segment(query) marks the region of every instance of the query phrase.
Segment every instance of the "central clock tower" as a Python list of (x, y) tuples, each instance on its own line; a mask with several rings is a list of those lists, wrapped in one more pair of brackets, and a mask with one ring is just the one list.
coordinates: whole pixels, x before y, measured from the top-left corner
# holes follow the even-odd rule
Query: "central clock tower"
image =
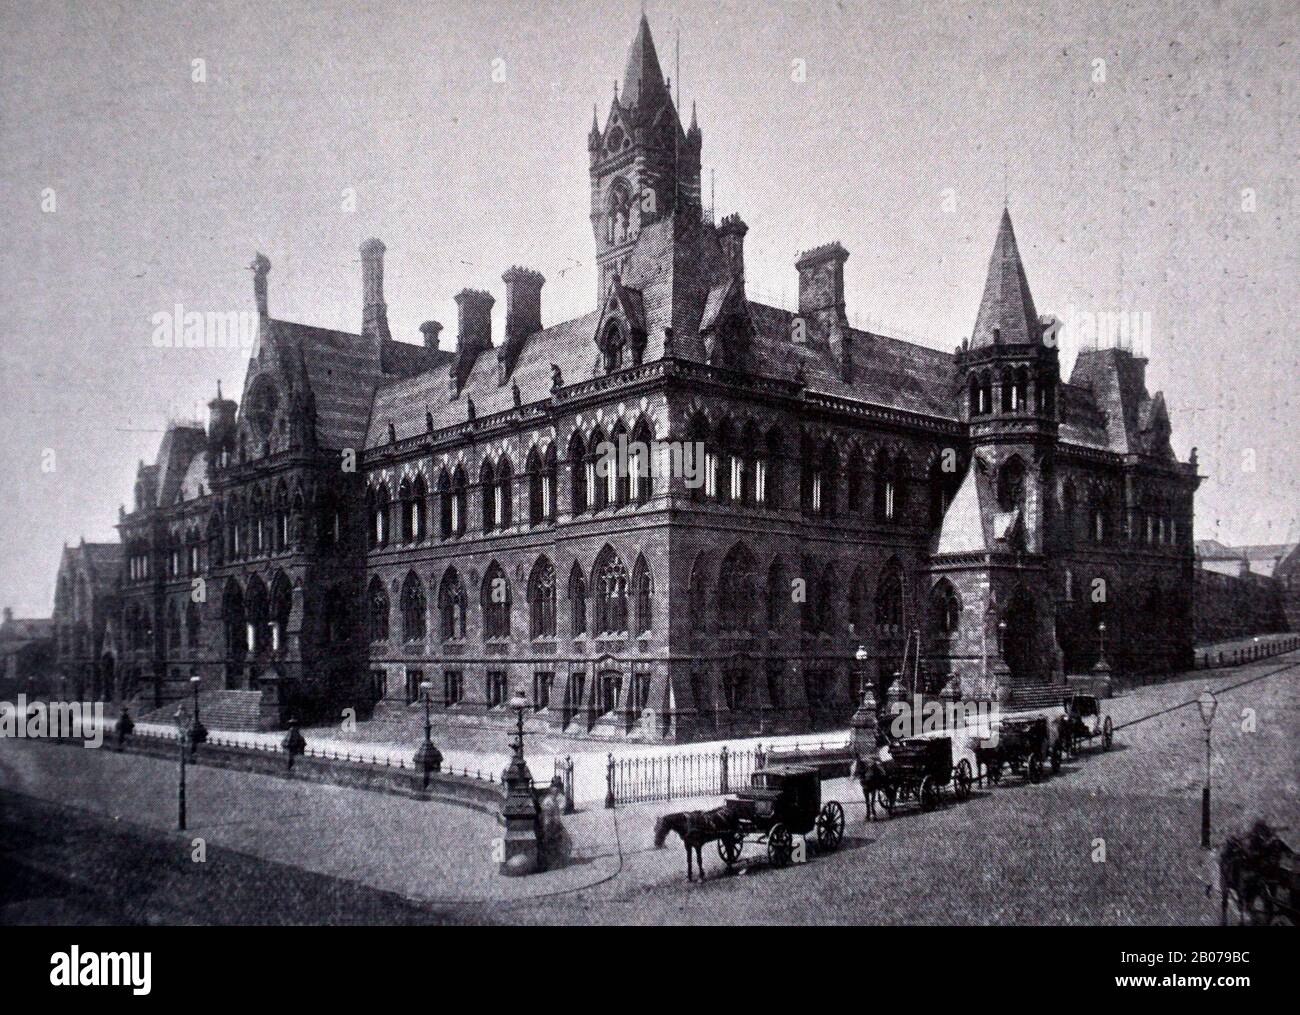
[(693, 115), (690, 130), (683, 130), (669, 87), (663, 75), (647, 19), (643, 16), (630, 50), (621, 89), (615, 92), (603, 131), (594, 110), (589, 143), (591, 194), (591, 220), (597, 249), (598, 301), (605, 300), (613, 276), (626, 276), (626, 262), (642, 230), (673, 215), (678, 209), (700, 213), (700, 155), (702, 135)]

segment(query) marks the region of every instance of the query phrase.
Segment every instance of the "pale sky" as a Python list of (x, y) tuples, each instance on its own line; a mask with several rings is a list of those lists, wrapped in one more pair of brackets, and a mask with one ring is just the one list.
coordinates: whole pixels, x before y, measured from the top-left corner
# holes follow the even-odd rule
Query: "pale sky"
[[(0, 386), (1, 601), (21, 615), (47, 615), (63, 542), (113, 539), (118, 504), (129, 500), (137, 459), (153, 460), (166, 419), (199, 413), (220, 380), (238, 394), (246, 355), (234, 350), (158, 350), (151, 342), (153, 315), (169, 310), (252, 311), (250, 260), (257, 249), (271, 258), (270, 299), (274, 316), (358, 331), (361, 311), (359, 243), (372, 234), (387, 244), (386, 293), (393, 336), (419, 342), (418, 323), (434, 318), (455, 334), (454, 294), (468, 285), (498, 296), (494, 334), (503, 330), (503, 270), (516, 263), (544, 273), (543, 319), (548, 325), (595, 309), (586, 143), (594, 102), (605, 115), (640, 13), (640, 0), (580, 4), (540, 2), (0, 3), (0, 188), (7, 238), (0, 251), (6, 330)], [(683, 106), (697, 101), (704, 138), (705, 194), (715, 170), (717, 215), (739, 210), (750, 226), (746, 255), (751, 289), (790, 302), (798, 291), (793, 263), (801, 250), (838, 238), (851, 253), (845, 274), (849, 314), (951, 349), (971, 330), (1005, 192), (1037, 308), (1070, 321), (1121, 311), (1149, 324), (1149, 388), (1165, 391), (1180, 459), (1198, 445), (1204, 482), (1197, 497), (1196, 535), (1235, 543), (1298, 539), (1300, 355), (1292, 324), (1300, 266), (1296, 221), (1297, 4), (1006, 2), (650, 2), (646, 5), (666, 74), (673, 75), (679, 30)]]

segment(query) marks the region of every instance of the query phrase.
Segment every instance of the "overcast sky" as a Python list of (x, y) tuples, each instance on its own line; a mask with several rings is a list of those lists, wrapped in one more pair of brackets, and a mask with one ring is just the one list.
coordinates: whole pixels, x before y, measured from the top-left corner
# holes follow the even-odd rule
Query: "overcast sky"
[[(493, 290), (502, 332), (504, 268), (518, 263), (544, 272), (543, 321), (552, 324), (595, 308), (586, 143), (594, 102), (603, 120), (639, 17), (640, 1), (448, 3), (79, 3), (0, 5), (0, 194), (4, 211), (0, 475), (0, 601), (23, 615), (48, 614), (62, 543), (113, 538), (118, 504), (129, 500), (137, 459), (152, 460), (166, 419), (200, 413), (218, 381), (238, 393), (246, 355), (234, 350), (157, 350), (150, 340), (158, 312), (253, 310), (250, 259), (260, 249), (273, 261), (269, 295), (274, 316), (357, 331), (361, 319), (359, 243), (372, 234), (387, 243), (386, 293), (393, 336), (417, 342), (419, 322), (438, 318), (455, 334), (454, 293), (467, 286)], [(717, 214), (739, 211), (748, 222), (747, 273), (753, 287), (777, 302), (794, 300), (798, 251), (838, 238), (852, 254), (845, 271), (849, 313), (950, 349), (971, 331), (1005, 193), (1038, 309), (1080, 325), (1089, 313), (1124, 312), (1149, 325), (1149, 388), (1165, 391), (1180, 459), (1197, 445), (1205, 479), (1197, 498), (1196, 535), (1237, 543), (1297, 539), (1299, 348), (1291, 320), (1300, 268), (1296, 226), (1297, 4), (1009, 2), (649, 2), (647, 7), (666, 74), (673, 75), (679, 30), (682, 104), (699, 103), (707, 197), (715, 170)]]

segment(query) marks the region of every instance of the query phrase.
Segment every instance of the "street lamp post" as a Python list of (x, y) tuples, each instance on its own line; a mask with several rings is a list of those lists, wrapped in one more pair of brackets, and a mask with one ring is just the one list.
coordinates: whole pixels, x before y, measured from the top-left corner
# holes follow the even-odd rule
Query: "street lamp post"
[(178, 739), (179, 771), (178, 788), (178, 830), (185, 831), (187, 823), (186, 808), (186, 741), (187, 733), (183, 706), (178, 706), (175, 716)]
[(504, 849), (499, 872), (507, 876), (519, 876), (534, 873), (539, 866), (538, 832), (538, 809), (531, 775), (524, 758), (523, 739), (524, 735), (523, 720), (529, 702), (521, 690), (516, 692), (509, 702), (509, 706), (516, 714), (516, 731), (511, 747), (512, 758), (503, 775), (507, 793), (502, 813), (505, 826)]
[(196, 757), (198, 744), (206, 742), (208, 733), (201, 721), (199, 709), (199, 695), (200, 677), (195, 675), (190, 678), (193, 697), (193, 720), (190, 730), (190, 743), (191, 757)]
[(432, 686), (431, 682), (425, 681), (420, 684), (420, 690), (424, 700), (424, 739), (414, 758), (415, 767), (422, 773), (422, 787), (427, 790), (430, 782), (431, 774), (441, 770), (442, 755), (431, 740), (430, 698)]
[(1210, 848), (1211, 768), (1211, 733), (1214, 717), (1217, 710), (1217, 697), (1208, 688), (1199, 697), (1197, 702), (1205, 732), (1205, 779), (1202, 795), (1201, 848)]
[(857, 665), (859, 686), (859, 705), (851, 721), (851, 737), (855, 753), (862, 757), (872, 757), (876, 753), (878, 730), (877, 703), (868, 679), (867, 666), (869, 655), (865, 647), (860, 645), (855, 654), (855, 661)]

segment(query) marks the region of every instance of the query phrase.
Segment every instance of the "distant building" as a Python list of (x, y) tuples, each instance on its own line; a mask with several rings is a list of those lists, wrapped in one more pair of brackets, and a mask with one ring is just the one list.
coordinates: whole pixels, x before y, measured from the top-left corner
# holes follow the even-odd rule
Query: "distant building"
[[(518, 267), (505, 271), (505, 336), (493, 343), (489, 292), (462, 289), (454, 344), (441, 348), (438, 322), (424, 324), (422, 345), (393, 340), (387, 323), (381, 242), (362, 244), (362, 331), (356, 335), (273, 318), (265, 256), (252, 263), (259, 332), (239, 403), (216, 394), (208, 425), (171, 426), (153, 464), (138, 467), (133, 508), (118, 519), (125, 559), (116, 634), (117, 693), (157, 704), (184, 695), (191, 675), (241, 701), (256, 725), (337, 712), (345, 704), (402, 714), (429, 684), (435, 709), (481, 722), (503, 717), (514, 690), (526, 692), (538, 725), (584, 736), (670, 740), (843, 725), (868, 681), (881, 695), (893, 684), (972, 697), (1054, 682), (1097, 663), (1105, 623), (1108, 661), (1119, 670), (1162, 670), (1191, 664), (1195, 463), (1175, 459), (1164, 396), (1147, 392), (1144, 359), (1124, 349), (1083, 349), (1068, 380), (1060, 376), (1054, 321), (1036, 310), (1009, 213), (1003, 211), (971, 335), (949, 353), (851, 326), (846, 312), (843, 246), (829, 242), (797, 258), (798, 308), (784, 309), (750, 298), (745, 285), (745, 222), (706, 214), (700, 195), (701, 126), (682, 123), (644, 18), (631, 47), (621, 89), (586, 139), (598, 286), (590, 314), (545, 327), (539, 273)], [(674, 448), (703, 448), (693, 480), (668, 467)], [(630, 449), (621, 467), (606, 471), (608, 443)]]
[(84, 539), (76, 546), (64, 548), (56, 581), (53, 619), (57, 669), (70, 696), (77, 699), (112, 699), (117, 697), (117, 650), (113, 629), (118, 607), (118, 589), (122, 580), (122, 547), (116, 543), (86, 543)]
[(49, 618), (29, 619), (14, 618), (12, 608), (6, 607), (3, 611), (3, 621), (0, 625), (0, 700), (13, 701), (19, 693), (35, 696), (44, 696), (57, 692), (53, 675), (54, 646), (52, 633), (54, 624)]

